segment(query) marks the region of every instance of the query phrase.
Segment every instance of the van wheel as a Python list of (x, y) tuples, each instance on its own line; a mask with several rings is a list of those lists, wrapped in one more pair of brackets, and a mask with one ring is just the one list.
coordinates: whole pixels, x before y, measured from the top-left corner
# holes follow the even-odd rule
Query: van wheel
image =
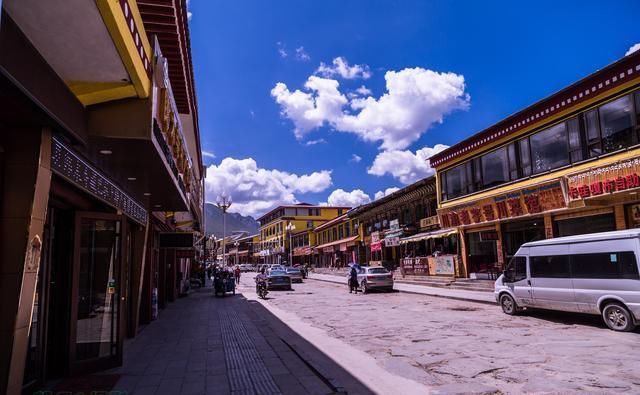
[(606, 304), (602, 311), (603, 318), (607, 326), (612, 330), (625, 332), (632, 331), (635, 327), (632, 316), (626, 308), (621, 304), (616, 302), (612, 302)]
[(510, 315), (516, 315), (518, 311), (518, 308), (516, 303), (512, 296), (506, 293), (500, 296), (500, 304), (504, 313)]

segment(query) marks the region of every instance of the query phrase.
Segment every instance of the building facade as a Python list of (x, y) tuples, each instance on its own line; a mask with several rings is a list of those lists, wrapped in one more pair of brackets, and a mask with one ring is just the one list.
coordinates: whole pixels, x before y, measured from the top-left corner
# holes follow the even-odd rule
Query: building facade
[[(351, 210), (348, 214), (361, 234), (363, 248), (358, 256), (358, 262), (376, 265), (382, 265), (390, 269), (395, 269), (400, 267), (405, 257), (426, 256), (430, 254), (431, 250), (429, 243), (423, 242), (430, 236), (426, 233), (437, 230), (436, 211), (437, 206), (435, 177), (428, 177), (368, 204), (363, 205)], [(423, 238), (410, 238), (421, 233), (425, 233)]]
[(0, 2), (0, 287), (4, 299), (0, 311), (0, 393), (16, 394), (37, 389), (46, 381), (120, 365), (124, 338), (135, 336), (140, 325), (158, 316), (158, 309), (177, 297), (188, 286), (191, 264), (196, 257), (193, 245), (202, 228), (204, 168), (202, 164), (185, 1), (136, 0), (71, 2), (64, 1), (6, 0)]
[(598, 71), (434, 156), (429, 160), (437, 172), (440, 226), (458, 230), (461, 236), (461, 251), (464, 271), (473, 277), (495, 277), (523, 243), (539, 239), (636, 227), (640, 225), (640, 200), (637, 194), (640, 187), (640, 53), (636, 52)]
[(290, 236), (295, 233), (307, 229), (313, 229), (317, 226), (345, 213), (350, 209), (347, 207), (334, 207), (313, 205), (302, 203), (301, 204), (286, 206), (280, 206), (272, 210), (258, 219), (260, 226), (260, 255), (263, 263), (271, 264), (289, 261), (290, 243)]
[(314, 260), (317, 267), (324, 267), (341, 268), (345, 267), (350, 263), (356, 263), (360, 261), (360, 256), (362, 252), (362, 238), (359, 229), (358, 222), (346, 213), (317, 227), (313, 231), (315, 243), (313, 250)]

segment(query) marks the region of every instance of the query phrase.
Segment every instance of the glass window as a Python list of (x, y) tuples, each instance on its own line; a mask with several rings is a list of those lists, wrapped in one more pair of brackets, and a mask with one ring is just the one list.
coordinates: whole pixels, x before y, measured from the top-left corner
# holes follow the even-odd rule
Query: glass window
[(307, 229), (309, 229), (313, 228), (313, 221), (309, 220), (311, 221), (307, 221)]
[(570, 272), (569, 255), (559, 255), (557, 256), (544, 256), (530, 257), (530, 262), (531, 278), (570, 278)]
[(570, 158), (572, 163), (580, 161), (584, 159), (583, 155), (582, 142), (580, 130), (580, 123), (578, 118), (575, 117), (567, 121), (567, 125), (569, 141)]
[(609, 103), (603, 105), (599, 108), (600, 122), (602, 134), (602, 143), (604, 152), (610, 152), (625, 148), (634, 144), (633, 132), (632, 105), (629, 95), (627, 95)]
[(600, 134), (596, 110), (592, 110), (584, 114), (584, 118), (586, 133), (588, 149), (589, 153), (589, 157), (594, 157), (602, 154), (601, 142), (600, 138)]
[(613, 252), (601, 253), (581, 254), (572, 256), (571, 266), (573, 277), (578, 278), (595, 278), (608, 279), (612, 278), (629, 279), (638, 279), (639, 277), (637, 264), (635, 256), (633, 252)]
[(516, 154), (517, 148), (516, 143), (512, 143), (507, 146), (507, 151), (509, 163), (509, 174), (510, 180), (516, 180), (519, 178), (518, 165), (518, 155)]
[(486, 188), (502, 184), (509, 181), (509, 163), (507, 159), (507, 152), (506, 147), (504, 147), (482, 156), (482, 164), (483, 186)]
[(616, 229), (615, 224), (615, 218), (613, 214), (602, 214), (604, 215), (599, 215), (579, 217), (560, 220), (556, 220), (555, 223), (558, 237), (560, 237), (590, 233), (596, 233), (600, 232), (613, 231)]
[(569, 164), (566, 124), (562, 123), (551, 127), (531, 136), (530, 139), (532, 158), (533, 170), (534, 174), (543, 172)]
[(508, 282), (515, 282), (523, 280), (527, 278), (526, 269), (526, 257), (513, 257), (509, 262), (505, 270), (505, 280)]
[(636, 125), (640, 125), (640, 91), (639, 91), (634, 94), (635, 101), (636, 119)]
[(445, 174), (446, 179), (447, 197), (449, 199), (457, 197), (467, 193), (467, 178), (466, 176), (465, 165), (463, 164), (447, 171)]
[(529, 143), (529, 139), (525, 138), (518, 142), (520, 155), (520, 165), (521, 173), (522, 177), (527, 177), (531, 175), (531, 165)]

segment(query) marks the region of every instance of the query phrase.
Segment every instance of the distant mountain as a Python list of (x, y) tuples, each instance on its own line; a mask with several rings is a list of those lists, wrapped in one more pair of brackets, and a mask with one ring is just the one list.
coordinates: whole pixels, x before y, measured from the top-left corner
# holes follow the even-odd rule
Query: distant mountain
[[(228, 212), (226, 216), (226, 235), (229, 236), (235, 231), (247, 231), (250, 235), (258, 233), (259, 228), (259, 224), (253, 217), (249, 216), (245, 217), (237, 213), (230, 213)], [(213, 234), (220, 239), (223, 235), (223, 211), (213, 204), (207, 203), (205, 204), (206, 226), (206, 230), (207, 234)]]

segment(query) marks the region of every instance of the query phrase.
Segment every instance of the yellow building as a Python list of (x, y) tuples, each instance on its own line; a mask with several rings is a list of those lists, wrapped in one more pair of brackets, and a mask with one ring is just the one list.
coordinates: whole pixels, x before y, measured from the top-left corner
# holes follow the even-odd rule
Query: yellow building
[(343, 267), (352, 262), (359, 262), (360, 249), (362, 238), (359, 231), (358, 220), (349, 217), (346, 213), (317, 227), (314, 231), (316, 244), (314, 247), (314, 253), (316, 256), (316, 265), (322, 267)]
[(590, 75), (568, 87), (536, 103), (432, 157), (429, 162), (437, 170), (438, 213), (441, 227), (459, 230), (461, 238), (462, 271), (473, 277), (494, 277), (523, 243), (531, 240), (636, 227), (640, 226), (640, 200), (637, 195), (640, 184), (640, 52), (636, 52)]
[(289, 238), (290, 234), (307, 229), (313, 229), (317, 226), (343, 214), (349, 210), (349, 207), (334, 207), (305, 204), (304, 202), (296, 205), (280, 206), (276, 208), (259, 218), (260, 228), (260, 255), (263, 259), (265, 263), (279, 263), (290, 260), (289, 255), (290, 248), (289, 243)]
[(291, 234), (293, 254), (292, 260), (293, 264), (311, 265), (315, 263), (313, 259), (313, 249), (316, 244), (316, 236), (313, 229), (305, 229), (301, 231), (295, 231)]

